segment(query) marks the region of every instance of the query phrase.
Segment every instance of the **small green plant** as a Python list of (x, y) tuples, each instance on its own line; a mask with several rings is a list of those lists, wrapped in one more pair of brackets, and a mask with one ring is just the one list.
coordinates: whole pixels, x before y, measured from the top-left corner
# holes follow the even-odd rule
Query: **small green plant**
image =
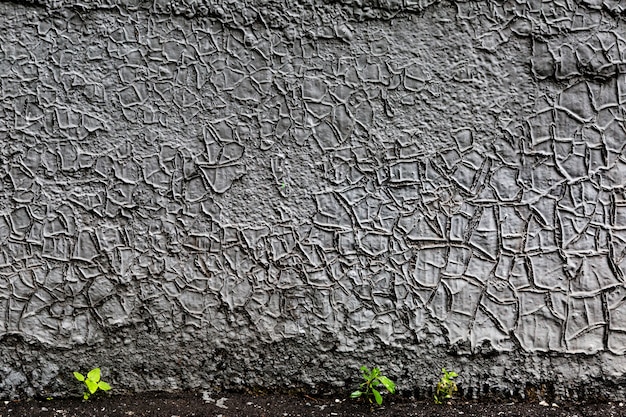
[(444, 368), (442, 368), (442, 375), (436, 387), (436, 392), (434, 396), (434, 400), (436, 404), (443, 404), (443, 401), (446, 400), (451, 399), (458, 389), (454, 379), (459, 376), (456, 372), (452, 371), (448, 371)]
[(391, 394), (395, 393), (395, 383), (385, 376), (381, 374), (379, 368), (374, 368), (370, 371), (365, 365), (360, 368), (364, 381), (360, 384), (359, 389), (351, 394), (351, 398), (358, 398), (362, 396), (367, 397), (371, 404), (373, 398), (378, 405), (381, 405), (383, 400), (380, 391), (378, 387), (382, 384), (387, 390)]
[(101, 372), (100, 368), (94, 368), (85, 376), (78, 372), (73, 372), (73, 374), (77, 380), (83, 382), (88, 390), (83, 393), (84, 400), (88, 400), (90, 396), (98, 391), (98, 389), (103, 391), (107, 391), (111, 390), (111, 386), (107, 383), (101, 380)]

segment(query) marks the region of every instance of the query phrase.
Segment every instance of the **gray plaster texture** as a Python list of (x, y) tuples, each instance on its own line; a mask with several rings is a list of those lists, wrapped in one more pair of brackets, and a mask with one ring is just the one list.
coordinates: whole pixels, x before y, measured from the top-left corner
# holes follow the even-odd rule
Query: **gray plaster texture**
[(626, 22), (626, 1), (264, 0), (13, 0), (0, 4), (0, 398), (63, 395), (79, 391), (70, 372), (102, 366), (106, 379), (118, 390), (241, 388), (351, 388), (361, 365), (379, 366), (407, 392), (431, 390), (442, 366), (461, 373), (464, 392), (477, 397), (495, 392), (526, 395), (530, 386), (567, 398), (626, 397), (626, 258)]

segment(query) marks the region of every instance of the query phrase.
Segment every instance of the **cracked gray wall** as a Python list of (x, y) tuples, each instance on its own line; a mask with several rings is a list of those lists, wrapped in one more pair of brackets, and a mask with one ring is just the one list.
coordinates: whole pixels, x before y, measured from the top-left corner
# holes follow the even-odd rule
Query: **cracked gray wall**
[[(462, 372), (466, 391), (478, 396), (491, 388), (515, 393), (521, 386), (565, 378), (555, 391), (568, 396), (585, 396), (585, 388), (623, 380), (626, 346), (626, 172), (624, 111), (626, 104), (626, 1), (408, 1), (403, 2), (237, 1), (58, 1), (0, 2), (0, 188), (0, 397), (71, 392), (71, 369), (100, 364), (119, 387), (172, 389), (214, 386), (345, 386), (361, 364), (374, 360), (409, 389), (430, 387), (442, 365)], [(415, 376), (416, 367), (433, 371)], [(626, 396), (613, 387), (610, 396)]]

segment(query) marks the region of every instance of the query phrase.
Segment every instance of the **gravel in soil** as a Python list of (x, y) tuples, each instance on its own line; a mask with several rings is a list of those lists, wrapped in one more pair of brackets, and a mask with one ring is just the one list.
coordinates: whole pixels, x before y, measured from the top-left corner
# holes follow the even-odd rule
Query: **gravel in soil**
[(0, 401), (0, 417), (279, 417), (370, 417), (430, 417), (434, 416), (485, 417), (522, 417), (626, 417), (626, 403), (614, 402), (591, 404), (565, 403), (557, 404), (521, 402), (497, 403), (455, 400), (445, 405), (436, 405), (429, 401), (419, 401), (400, 396), (386, 397), (382, 407), (372, 407), (368, 402), (330, 396), (317, 397), (300, 394), (258, 394), (226, 392), (215, 394), (182, 392), (178, 393), (150, 393), (127, 395), (97, 395), (86, 401), (75, 399)]

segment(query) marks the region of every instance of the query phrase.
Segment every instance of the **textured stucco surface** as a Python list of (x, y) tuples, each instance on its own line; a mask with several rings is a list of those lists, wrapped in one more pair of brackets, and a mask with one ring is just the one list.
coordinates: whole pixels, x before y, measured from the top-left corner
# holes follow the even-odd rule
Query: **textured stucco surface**
[(277, 1), (62, 1), (0, 2), (0, 388), (0, 398), (74, 391), (70, 371), (101, 365), (114, 386), (125, 390), (255, 386), (309, 387), (349, 385), (360, 364), (380, 365), (406, 389), (429, 390), (442, 366), (459, 370), (466, 390), (477, 396), (492, 390), (523, 393), (527, 384), (548, 386), (561, 396), (579, 397), (608, 391), (612, 397), (626, 397), (620, 387), (626, 367), (626, 172), (624, 111), (626, 104), (626, 1)]

